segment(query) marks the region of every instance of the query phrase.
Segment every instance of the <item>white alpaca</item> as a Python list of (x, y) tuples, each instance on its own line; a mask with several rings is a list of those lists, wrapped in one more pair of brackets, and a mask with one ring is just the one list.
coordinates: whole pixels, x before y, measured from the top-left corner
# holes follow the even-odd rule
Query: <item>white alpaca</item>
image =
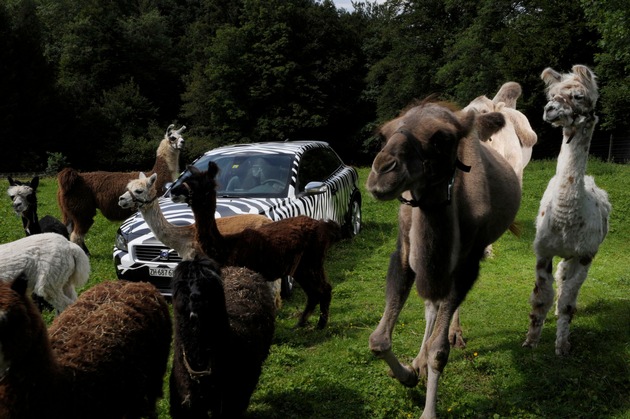
[(530, 298), (532, 308), (528, 333), (523, 346), (534, 347), (538, 344), (544, 321), (554, 299), (552, 268), (553, 256), (559, 256), (563, 259), (558, 265), (555, 275), (558, 292), (556, 311), (558, 317), (555, 350), (557, 355), (569, 354), (569, 326), (576, 309), (579, 290), (586, 278), (593, 259), (608, 230), (608, 221), (611, 208), (606, 192), (596, 186), (593, 177), (585, 175), (589, 148), (594, 128), (599, 118), (593, 113), (598, 96), (596, 78), (589, 68), (581, 65), (574, 65), (571, 73), (561, 74), (550, 68), (544, 70), (541, 77), (547, 85), (547, 96), (549, 100), (544, 110), (544, 120), (555, 126), (563, 126), (563, 141), (558, 159), (556, 173), (550, 181), (541, 201), (536, 221), (536, 237), (534, 243), (536, 255), (536, 283)]
[[(141, 172), (138, 179), (133, 179), (127, 185), (127, 191), (119, 197), (119, 206), (126, 209), (135, 208), (139, 210), (147, 224), (157, 239), (167, 246), (173, 249), (185, 260), (193, 260), (196, 255), (203, 253), (195, 240), (195, 224), (180, 226), (170, 223), (164, 216), (159, 205), (156, 187), (157, 173), (148, 177)], [(216, 218), (217, 226), (222, 235), (238, 233), (246, 228), (256, 228), (264, 224), (271, 223), (270, 219), (262, 215), (254, 214), (245, 214), (235, 216)], [(281, 281), (279, 279), (269, 283), (278, 309), (281, 305), (280, 288)]]
[(522, 185), (523, 170), (530, 161), (532, 153), (532, 147), (537, 143), (537, 135), (533, 130), (526, 116), (516, 109), (516, 103), (522, 92), (521, 86), (515, 82), (506, 82), (492, 100), (484, 96), (477, 97), (466, 106), (464, 110), (475, 110), (480, 113), (499, 112), (505, 116), (505, 126), (490, 138), (486, 139), (489, 145), (505, 158), (514, 169)]
[(58, 312), (62, 312), (65, 308), (76, 300), (77, 296), (76, 287), (80, 287), (86, 284), (90, 273), (90, 265), (88, 257), (80, 247), (56, 233), (43, 233), (25, 237), (15, 241), (0, 245), (0, 280), (9, 281), (24, 273), (28, 281), (27, 290), (29, 295), (33, 292), (51, 304)]

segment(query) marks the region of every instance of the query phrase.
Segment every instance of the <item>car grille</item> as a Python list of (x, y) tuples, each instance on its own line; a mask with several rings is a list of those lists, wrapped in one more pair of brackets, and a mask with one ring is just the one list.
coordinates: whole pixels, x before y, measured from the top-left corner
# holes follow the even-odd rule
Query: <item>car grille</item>
[[(140, 261), (149, 262), (163, 262), (178, 263), (182, 261), (181, 257), (176, 251), (172, 250), (167, 247), (163, 246), (144, 246), (140, 245), (135, 247), (135, 259)], [(161, 256), (164, 252), (168, 252), (168, 259)]]

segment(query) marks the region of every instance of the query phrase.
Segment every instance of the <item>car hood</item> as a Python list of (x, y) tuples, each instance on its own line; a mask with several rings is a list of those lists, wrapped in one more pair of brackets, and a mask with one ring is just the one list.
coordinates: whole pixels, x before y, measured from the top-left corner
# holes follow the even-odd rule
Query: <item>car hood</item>
[[(275, 209), (281, 206), (289, 198), (217, 198), (217, 206), (214, 214), (215, 218), (244, 214), (260, 214), (265, 215), (272, 219), (278, 219), (275, 215)], [(185, 203), (175, 203), (169, 198), (163, 197), (159, 199), (159, 205), (167, 221), (172, 224), (180, 226), (193, 224), (195, 220), (191, 208)], [(139, 211), (133, 215), (122, 223), (120, 227), (120, 231), (129, 243), (130, 242), (144, 236), (143, 241), (147, 240), (154, 243), (157, 241), (153, 236), (147, 224)]]

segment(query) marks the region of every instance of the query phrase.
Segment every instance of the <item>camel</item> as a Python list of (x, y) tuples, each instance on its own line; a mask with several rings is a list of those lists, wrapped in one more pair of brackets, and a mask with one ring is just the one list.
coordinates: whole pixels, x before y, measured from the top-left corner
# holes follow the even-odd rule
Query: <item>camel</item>
[[(147, 176), (141, 171), (138, 178), (130, 180), (126, 188), (126, 192), (119, 197), (119, 207), (128, 209), (139, 210), (147, 224), (157, 239), (167, 246), (173, 249), (185, 260), (192, 260), (198, 255), (203, 254), (195, 240), (196, 228), (195, 224), (180, 226), (174, 225), (167, 220), (161, 210), (158, 199), (159, 195), (156, 188), (157, 182), (157, 173)], [(243, 214), (233, 216), (217, 218), (216, 222), (220, 233), (224, 235), (237, 233), (247, 228), (257, 228), (265, 224), (274, 222), (267, 217), (259, 214)], [(278, 309), (282, 306), (282, 300), (280, 295), (281, 289), (281, 279), (268, 283)]]
[(550, 68), (543, 70), (541, 77), (547, 86), (547, 95), (549, 102), (545, 105), (543, 119), (555, 126), (562, 127), (563, 137), (555, 175), (549, 182), (541, 201), (536, 221), (536, 234), (534, 245), (536, 256), (536, 281), (530, 300), (532, 308), (527, 336), (523, 346), (532, 348), (538, 345), (546, 316), (554, 300), (553, 277), (553, 256), (559, 256), (563, 259), (558, 265), (555, 276), (558, 293), (556, 306), (557, 324), (555, 352), (559, 357), (570, 353), (569, 327), (576, 310), (578, 294), (596, 254), (608, 231), (608, 224), (611, 207), (607, 193), (596, 185), (593, 177), (585, 175), (591, 138), (598, 118), (594, 113), (598, 92), (596, 77), (588, 67), (581, 65), (574, 65), (571, 73), (561, 74)]
[(537, 135), (533, 130), (526, 116), (516, 109), (516, 103), (522, 92), (521, 86), (515, 82), (506, 82), (500, 89), (492, 100), (484, 95), (477, 97), (466, 106), (464, 110), (475, 110), (480, 113), (499, 112), (504, 115), (506, 122), (504, 127), (490, 137), (481, 140), (485, 141), (508, 161), (515, 171), (522, 187), (523, 170), (530, 161), (532, 153), (532, 147), (537, 143)]
[[(71, 168), (66, 168), (58, 173), (58, 183), (57, 200), (63, 216), (63, 221), (66, 226), (72, 225), (71, 241), (79, 245), (89, 256), (89, 251), (85, 243), (85, 236), (94, 222), (94, 218), (98, 208), (104, 217), (111, 221), (122, 221), (129, 217), (132, 213), (130, 209), (124, 209), (117, 206), (118, 198), (124, 191), (129, 180), (138, 177), (138, 172), (108, 172), (102, 171), (81, 173)], [(156, 159), (151, 173), (158, 173), (158, 184), (157, 189), (161, 191), (167, 183), (175, 181), (179, 174), (179, 160), (180, 152), (184, 145), (184, 139), (180, 133), (187, 127), (183, 126), (176, 131), (172, 124), (167, 128), (164, 138), (159, 144), (156, 154)]]
[[(425, 101), (403, 111), (400, 116), (384, 124), (379, 130), (386, 143), (374, 160), (366, 185), (369, 192), (378, 200), (399, 199), (402, 204), (399, 211), (399, 232), (396, 249), (391, 256), (387, 276), (385, 309), (381, 320), (369, 339), (369, 346), (374, 355), (385, 360), (394, 376), (405, 386), (416, 386), (419, 375), (427, 376), (427, 393), (422, 419), (436, 418), (438, 380), (447, 363), (450, 350), (449, 325), (461, 303), (477, 279), (485, 247), (503, 234), (512, 224), (520, 205), (521, 194), (518, 178), (508, 162), (480, 138), (486, 138), (503, 127), (505, 119), (499, 112), (483, 113), (458, 111), (449, 104)], [(410, 367), (400, 363), (392, 350), (392, 333), (399, 315), (414, 283), (418, 292), (425, 300), (426, 328), (420, 351)]]

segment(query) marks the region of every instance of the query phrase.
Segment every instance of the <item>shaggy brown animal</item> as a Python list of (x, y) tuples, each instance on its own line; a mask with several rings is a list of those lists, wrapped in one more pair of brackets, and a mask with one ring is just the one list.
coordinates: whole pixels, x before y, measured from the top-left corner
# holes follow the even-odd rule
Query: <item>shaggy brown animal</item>
[(207, 418), (209, 410), (214, 418), (240, 418), (245, 412), (259, 379), (263, 364), (268, 355), (275, 329), (275, 309), (273, 298), (263, 277), (249, 269), (237, 267), (226, 267), (220, 270), (217, 264), (206, 256), (202, 254), (191, 261), (182, 261), (175, 270), (173, 280), (173, 305), (175, 328), (173, 367), (170, 377), (170, 413), (173, 418)]
[(171, 190), (171, 198), (176, 202), (187, 202), (191, 207), (195, 216), (196, 232), (196, 239), (204, 253), (215, 260), (223, 266), (243, 266), (261, 274), (268, 282), (289, 275), (299, 284), (307, 295), (306, 306), (299, 319), (298, 326), (304, 326), (318, 304), (321, 308), (317, 327), (322, 328), (327, 324), (332, 293), (332, 288), (327, 278), (324, 267), (324, 259), (329, 246), (342, 237), (341, 227), (336, 222), (316, 220), (306, 216), (301, 216), (283, 219), (254, 229), (246, 229), (239, 233), (227, 235), (223, 235), (219, 232), (214, 215), (216, 204), (216, 186), (215, 177), (219, 169), (215, 163), (209, 162), (208, 171), (201, 171), (193, 166), (188, 166), (191, 174), (184, 182)]
[[(66, 226), (73, 226), (69, 239), (82, 247), (88, 255), (89, 251), (85, 243), (85, 236), (92, 225), (98, 208), (104, 217), (111, 221), (121, 221), (132, 215), (132, 210), (121, 208), (118, 204), (118, 197), (125, 192), (127, 183), (131, 180), (138, 177), (139, 172), (108, 172), (102, 171), (81, 173), (71, 168), (66, 168), (58, 173), (58, 183), (57, 200), (63, 216), (63, 221)], [(166, 183), (174, 181), (179, 174), (179, 156), (185, 140), (180, 136), (185, 127), (184, 125), (178, 130), (173, 130), (174, 125), (170, 125), (157, 150), (154, 166), (150, 173), (158, 173), (157, 190), (162, 191)]]
[(0, 416), (4, 419), (31, 418), (76, 419), (89, 417), (98, 419), (156, 417), (155, 404), (161, 394), (171, 341), (171, 324), (167, 303), (154, 287), (146, 283), (133, 283), (122, 281), (110, 281), (99, 284), (82, 294), (76, 302), (55, 319), (47, 334), (43, 320), (26, 294), (26, 280), (20, 277), (10, 284), (0, 283), (0, 352)]

